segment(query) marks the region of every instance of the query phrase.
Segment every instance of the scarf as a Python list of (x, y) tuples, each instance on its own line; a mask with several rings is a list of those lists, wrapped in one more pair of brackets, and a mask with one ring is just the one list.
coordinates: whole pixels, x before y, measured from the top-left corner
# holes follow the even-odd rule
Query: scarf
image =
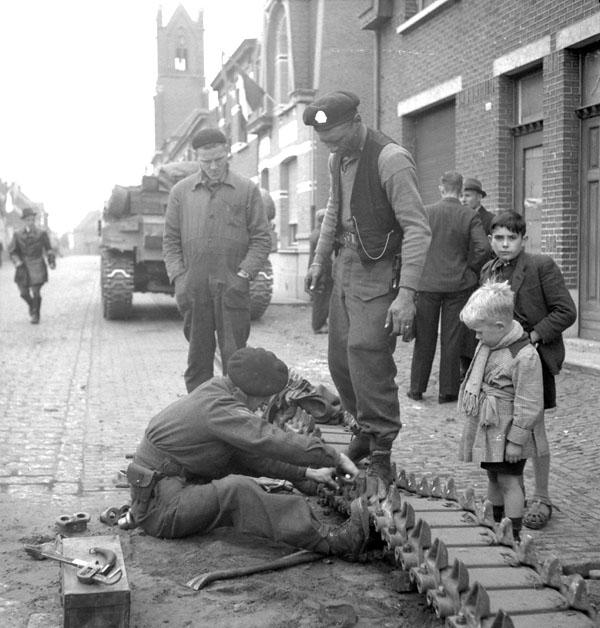
[(519, 322), (513, 320), (510, 330), (499, 341), (495, 346), (491, 347), (480, 342), (477, 346), (473, 360), (467, 373), (462, 393), (461, 402), (462, 408), (467, 415), (477, 416), (479, 410), (481, 401), (483, 380), (486, 364), (491, 352), (508, 346), (520, 339), (523, 334), (523, 329)]

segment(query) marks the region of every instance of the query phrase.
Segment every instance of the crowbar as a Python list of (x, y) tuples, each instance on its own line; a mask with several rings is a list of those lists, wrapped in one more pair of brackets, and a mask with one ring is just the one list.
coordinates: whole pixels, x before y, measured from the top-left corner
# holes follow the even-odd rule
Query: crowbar
[(308, 550), (302, 550), (280, 558), (253, 566), (227, 569), (214, 571), (194, 577), (185, 584), (196, 592), (214, 581), (240, 577), (268, 571), (283, 569), (301, 564), (313, 562), (324, 558), (324, 555), (312, 552)]

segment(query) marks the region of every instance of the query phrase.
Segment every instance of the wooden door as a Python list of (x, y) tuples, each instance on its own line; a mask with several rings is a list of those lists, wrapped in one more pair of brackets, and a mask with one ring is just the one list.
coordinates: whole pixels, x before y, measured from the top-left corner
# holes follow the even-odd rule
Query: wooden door
[(515, 210), (523, 215), (526, 221), (528, 238), (526, 249), (529, 253), (541, 253), (542, 212), (542, 159), (543, 155), (542, 136), (542, 130), (519, 136), (515, 137), (515, 167), (514, 186)]
[(579, 311), (580, 337), (600, 341), (600, 178), (600, 116), (582, 119), (581, 199), (580, 270)]

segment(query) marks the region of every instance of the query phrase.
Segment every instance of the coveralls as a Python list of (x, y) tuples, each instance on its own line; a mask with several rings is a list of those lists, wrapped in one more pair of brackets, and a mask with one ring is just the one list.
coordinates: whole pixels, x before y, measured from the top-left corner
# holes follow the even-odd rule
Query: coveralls
[(307, 466), (338, 467), (339, 454), (319, 439), (281, 430), (250, 411), (246, 404), (247, 396), (226, 377), (214, 377), (163, 410), (151, 420), (134, 457), (135, 463), (164, 475), (146, 498), (146, 502), (138, 489), (132, 488), (132, 509), (136, 522), (148, 533), (154, 536), (172, 538), (207, 532), (219, 526), (231, 526), (239, 532), (285, 542), (296, 547), (325, 550), (323, 529), (303, 495), (266, 493), (250, 476), (264, 476), (295, 481), (304, 479)]
[[(333, 265), (334, 286), (330, 303), (328, 349), (329, 368), (345, 410), (355, 417), (362, 431), (371, 437), (371, 450), (389, 450), (401, 427), (394, 355), (396, 338), (385, 325), (387, 311), (398, 292), (392, 288), (393, 274), (393, 256), (387, 256), (364, 265), (359, 256), (350, 205), (354, 184), (368, 129), (363, 124), (361, 148), (358, 153), (342, 158), (339, 172), (334, 172), (335, 155), (329, 156), (330, 192), (314, 260), (323, 265), (334, 249), (340, 247)], [(399, 286), (416, 291), (430, 241), (430, 230), (418, 190), (414, 163), (409, 153), (397, 143), (387, 143), (377, 157), (379, 179), (402, 233), (402, 261)], [(341, 231), (342, 237), (335, 235)]]
[(229, 170), (224, 180), (215, 184), (205, 179), (201, 171), (178, 182), (170, 192), (166, 214), (163, 248), (167, 272), (171, 281), (175, 282), (177, 303), (184, 319), (184, 333), (189, 342), (188, 365), (184, 376), (188, 393), (213, 376), (213, 366), (217, 337), (223, 371), (227, 373), (227, 362), (232, 353), (245, 346), (250, 330), (250, 311), (249, 280), (236, 275), (242, 269), (252, 278), (261, 270), (271, 249), (271, 236), (259, 189), (255, 184)]

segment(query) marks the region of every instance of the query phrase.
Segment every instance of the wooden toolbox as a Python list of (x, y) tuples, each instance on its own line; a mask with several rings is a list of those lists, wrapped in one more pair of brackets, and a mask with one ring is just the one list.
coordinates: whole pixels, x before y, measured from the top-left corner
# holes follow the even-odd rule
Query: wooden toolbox
[(66, 557), (94, 561), (94, 556), (89, 553), (90, 548), (96, 547), (110, 550), (116, 554), (116, 568), (122, 568), (122, 577), (117, 583), (110, 585), (97, 583), (85, 584), (77, 579), (77, 570), (74, 566), (61, 564), (61, 595), (64, 612), (63, 628), (128, 628), (130, 613), (130, 591), (119, 537), (115, 535), (105, 536), (63, 537), (61, 551)]

